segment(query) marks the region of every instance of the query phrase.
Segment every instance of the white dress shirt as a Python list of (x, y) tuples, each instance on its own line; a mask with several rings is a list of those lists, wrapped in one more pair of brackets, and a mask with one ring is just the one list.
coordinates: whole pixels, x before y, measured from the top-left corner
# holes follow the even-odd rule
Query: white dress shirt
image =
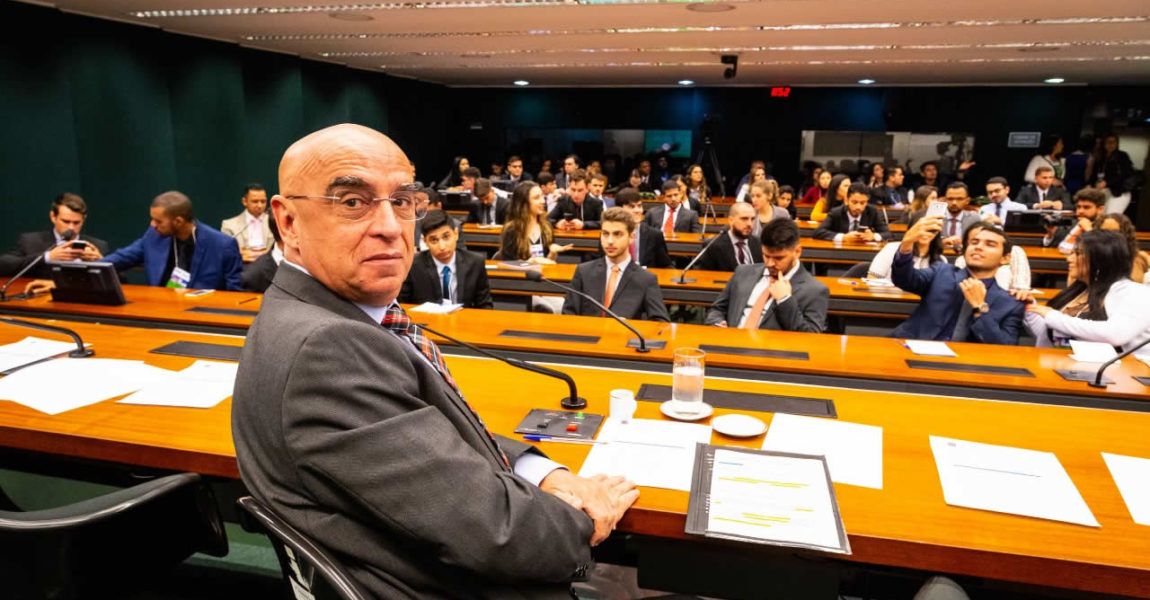
[[(763, 276), (752, 290), (737, 326), (739, 328), (743, 327), (753, 308), (755, 301), (771, 283), (771, 279), (769, 269), (764, 268)], [(800, 267), (800, 262), (796, 261), (794, 266), (788, 272), (783, 275), (783, 279), (789, 281)], [(767, 300), (762, 313), (761, 318), (766, 317), (775, 301), (773, 297)], [(777, 302), (780, 305), (791, 297), (789, 295)]]
[[(980, 217), (985, 218), (989, 216), (997, 216), (1005, 221), (1007, 214), (1011, 211), (1024, 211), (1029, 209), (1025, 205), (1006, 198), (1000, 203), (991, 202), (981, 207), (979, 211)], [(996, 215), (996, 207), (998, 207)]]
[(245, 210), (244, 213), (248, 236), (247, 237), (247, 246), (250, 248), (261, 248), (265, 247), (265, 242), (263, 232), (263, 221), (262, 217), (257, 217), (251, 214), (249, 211)]
[(449, 288), (447, 291), (447, 299), (454, 303), (457, 302), (457, 287), (456, 256), (454, 253), (450, 263), (442, 263), (432, 255), (433, 262), (436, 266), (436, 275), (442, 283), (443, 271), (445, 267), (449, 269), (450, 276), (449, 283)]

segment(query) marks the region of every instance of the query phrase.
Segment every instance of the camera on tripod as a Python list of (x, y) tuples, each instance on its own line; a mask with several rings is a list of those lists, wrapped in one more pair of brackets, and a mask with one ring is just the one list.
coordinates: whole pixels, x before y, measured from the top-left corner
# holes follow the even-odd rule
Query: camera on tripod
[(1049, 227), (1055, 227), (1070, 226), (1076, 223), (1077, 219), (1070, 215), (1054, 214), (1048, 214), (1043, 216), (1043, 225)]

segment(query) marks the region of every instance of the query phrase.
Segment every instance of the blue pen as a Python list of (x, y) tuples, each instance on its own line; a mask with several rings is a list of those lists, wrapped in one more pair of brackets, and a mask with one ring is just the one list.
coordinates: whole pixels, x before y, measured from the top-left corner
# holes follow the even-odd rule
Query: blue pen
[(531, 434), (527, 434), (523, 436), (526, 441), (537, 442), (553, 442), (560, 443), (581, 444), (585, 445), (604, 444), (605, 442), (589, 439), (572, 438), (558, 437), (546, 435)]

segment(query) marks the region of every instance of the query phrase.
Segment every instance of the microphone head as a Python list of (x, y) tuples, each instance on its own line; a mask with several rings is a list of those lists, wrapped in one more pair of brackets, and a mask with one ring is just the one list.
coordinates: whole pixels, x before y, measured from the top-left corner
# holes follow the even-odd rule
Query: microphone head
[(73, 240), (76, 236), (76, 232), (72, 229), (68, 229), (61, 234), (61, 238), (65, 241), (69, 241)]
[(542, 281), (543, 277), (540, 271), (529, 269), (524, 272), (526, 280), (535, 281)]

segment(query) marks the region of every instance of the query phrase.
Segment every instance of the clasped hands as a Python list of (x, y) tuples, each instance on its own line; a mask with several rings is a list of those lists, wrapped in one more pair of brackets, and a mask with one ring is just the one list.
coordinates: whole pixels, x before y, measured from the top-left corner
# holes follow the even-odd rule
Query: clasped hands
[(589, 545), (595, 546), (606, 540), (626, 511), (639, 498), (639, 491), (634, 483), (620, 476), (598, 475), (588, 478), (578, 476), (565, 469), (555, 469), (540, 482), (540, 489), (562, 499), (573, 507), (583, 511), (591, 517), (594, 523), (594, 531)]

